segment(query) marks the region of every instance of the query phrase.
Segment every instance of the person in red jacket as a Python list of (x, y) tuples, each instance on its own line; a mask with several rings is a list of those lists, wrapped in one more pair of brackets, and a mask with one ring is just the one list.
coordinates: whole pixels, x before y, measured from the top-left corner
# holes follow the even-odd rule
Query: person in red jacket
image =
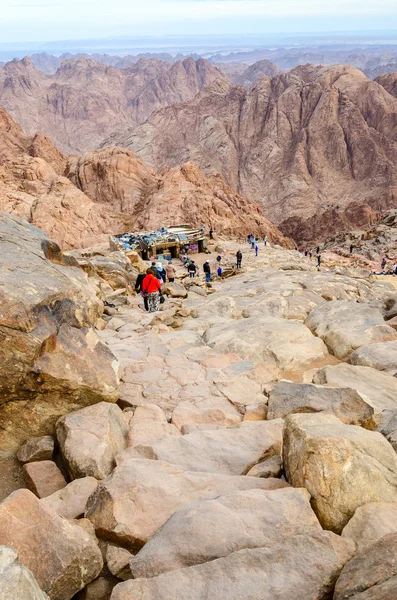
[(147, 299), (148, 312), (155, 312), (159, 310), (159, 301), (161, 288), (161, 284), (159, 280), (152, 269), (147, 269), (146, 273), (147, 273), (142, 283), (142, 292), (143, 296)]

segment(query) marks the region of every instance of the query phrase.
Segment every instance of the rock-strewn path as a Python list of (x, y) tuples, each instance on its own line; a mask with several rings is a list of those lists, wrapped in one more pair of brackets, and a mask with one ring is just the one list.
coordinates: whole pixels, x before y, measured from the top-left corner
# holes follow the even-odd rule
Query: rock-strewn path
[[(393, 319), (394, 288), (362, 271), (342, 269), (316, 271), (313, 263), (296, 252), (262, 247), (257, 258), (244, 248), (243, 273), (207, 287), (199, 280), (184, 299), (179, 285), (157, 314), (144, 313), (140, 298), (131, 297), (108, 317), (106, 327), (97, 333), (120, 362), (121, 390), (118, 405), (100, 402), (60, 418), (56, 429), (63, 460), (64, 485), (39, 500), (29, 492), (17, 492), (4, 503), (13, 509), (13, 531), (0, 536), (0, 543), (10, 545), (52, 599), (69, 598), (84, 585), (78, 600), (202, 600), (213, 597), (217, 600), (294, 600), (298, 598), (330, 599), (336, 584), (338, 599), (347, 591), (353, 597), (351, 572), (373, 562), (368, 550), (374, 541), (380, 558), (384, 555), (380, 539), (388, 534), (387, 547), (394, 548), (397, 531), (397, 456), (394, 449), (397, 428), (396, 331), (385, 319)], [(42, 523), (52, 522), (48, 582), (40, 563), (40, 539), (46, 532), (39, 522), (33, 539), (23, 532), (32, 525), (29, 515), (19, 524), (17, 511), (33, 503)], [(53, 449), (48, 439), (29, 442), (19, 454), (27, 463), (40, 484)], [(84, 568), (83, 545), (95, 563), (80, 581), (56, 559), (58, 551)], [(68, 538), (79, 530), (80, 546), (56, 546), (56, 526), (66, 518), (75, 521), (68, 526)], [(232, 260), (238, 245), (224, 242), (224, 261)], [(383, 582), (367, 577), (363, 590), (382, 588)], [(33, 561), (25, 551), (25, 535), (38, 554)], [(92, 544), (99, 539), (104, 565)], [(394, 573), (392, 564), (381, 572), (384, 579)]]

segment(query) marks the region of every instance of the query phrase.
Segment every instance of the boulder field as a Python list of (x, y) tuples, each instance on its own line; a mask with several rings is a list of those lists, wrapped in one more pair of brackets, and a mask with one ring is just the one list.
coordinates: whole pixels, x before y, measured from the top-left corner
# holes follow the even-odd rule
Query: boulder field
[[(1, 214), (0, 233), (5, 260), (0, 273), (0, 312), (2, 395), (0, 410), (1, 469), (12, 460), (23, 475), (0, 502), (0, 597), (27, 600), (235, 600), (358, 599), (389, 600), (397, 595), (395, 554), (397, 546), (397, 331), (389, 325), (397, 295), (393, 285), (360, 269), (321, 268), (294, 250), (261, 246), (258, 258), (243, 243), (243, 269), (232, 276), (206, 284), (200, 274), (193, 284), (177, 264), (177, 285), (167, 286), (167, 298), (158, 313), (145, 313), (133, 286), (141, 262), (132, 267), (121, 253), (102, 250), (63, 253), (45, 235), (16, 218)], [(216, 241), (228, 274), (239, 246), (231, 240)]]

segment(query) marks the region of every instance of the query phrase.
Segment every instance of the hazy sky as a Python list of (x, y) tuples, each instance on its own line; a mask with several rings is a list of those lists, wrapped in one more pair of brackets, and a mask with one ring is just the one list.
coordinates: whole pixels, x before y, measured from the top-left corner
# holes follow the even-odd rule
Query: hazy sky
[(397, 0), (192, 0), (0, 0), (0, 38), (1, 42), (71, 39), (91, 37), (166, 34), (296, 32), (311, 31), (397, 29)]

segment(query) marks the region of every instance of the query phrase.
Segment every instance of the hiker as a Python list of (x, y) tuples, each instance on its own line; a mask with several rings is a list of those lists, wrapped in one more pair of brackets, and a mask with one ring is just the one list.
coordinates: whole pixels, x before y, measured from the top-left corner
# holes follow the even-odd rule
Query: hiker
[(145, 277), (142, 284), (142, 293), (144, 297), (147, 301), (147, 307), (148, 312), (157, 312), (159, 309), (159, 302), (161, 291), (161, 284), (155, 273), (152, 269), (147, 269)]
[(188, 270), (190, 278), (194, 278), (197, 270), (197, 267), (194, 261), (193, 260), (189, 263), (188, 268)]
[(172, 262), (171, 260), (167, 265), (166, 268), (166, 275), (168, 279), (168, 282), (173, 283), (175, 280), (176, 272)]
[(317, 255), (317, 267), (318, 269), (321, 265), (321, 255), (319, 252)]
[(255, 249), (255, 238), (252, 234), (251, 239), (251, 249)]
[(264, 243), (265, 248), (267, 245), (267, 239), (268, 239), (266, 235), (265, 235), (263, 239)]
[(157, 268), (156, 262), (152, 261), (150, 269), (154, 272), (154, 274), (160, 281), (161, 277), (161, 276)]
[(316, 254), (319, 255), (320, 253), (320, 247), (318, 246), (316, 250)]
[(258, 256), (259, 246), (258, 248), (258, 243), (256, 243), (255, 246), (255, 255)]
[(309, 256), (308, 255), (308, 251), (306, 249), (304, 253), (305, 257)]
[(381, 267), (382, 271), (384, 271), (387, 263), (386, 258), (383, 258), (381, 263)]
[(394, 265), (392, 269), (393, 275), (397, 275), (397, 263), (395, 264)]
[(222, 279), (223, 271), (221, 266), (219, 264), (217, 271), (217, 273), (218, 277)]
[(314, 250), (310, 249), (309, 252), (310, 259), (312, 259), (313, 251)]
[(147, 297), (143, 294), (142, 285), (143, 282), (146, 276), (146, 272), (138, 274), (135, 285), (135, 290), (136, 292), (141, 294), (143, 298), (145, 311), (148, 311), (148, 306)]
[(220, 255), (218, 255), (216, 259), (218, 267), (220, 265), (222, 260), (222, 256)]
[(203, 270), (205, 274), (206, 282), (207, 283), (209, 283), (211, 280), (211, 270), (210, 265), (208, 260), (204, 262), (203, 269)]
[(212, 225), (209, 232), (210, 240), (213, 240), (213, 232)]
[(158, 262), (157, 265), (157, 270), (161, 278), (161, 282), (164, 283), (166, 283), (167, 275), (166, 276), (166, 271), (164, 268), (163, 264), (160, 262)]
[(236, 254), (237, 269), (239, 269), (241, 268), (242, 258), (242, 254), (241, 250), (238, 250)]
[(252, 234), (248, 234), (247, 239), (248, 244), (252, 243), (251, 242)]
[(354, 245), (352, 244), (350, 244), (350, 254), (352, 254), (354, 249)]

